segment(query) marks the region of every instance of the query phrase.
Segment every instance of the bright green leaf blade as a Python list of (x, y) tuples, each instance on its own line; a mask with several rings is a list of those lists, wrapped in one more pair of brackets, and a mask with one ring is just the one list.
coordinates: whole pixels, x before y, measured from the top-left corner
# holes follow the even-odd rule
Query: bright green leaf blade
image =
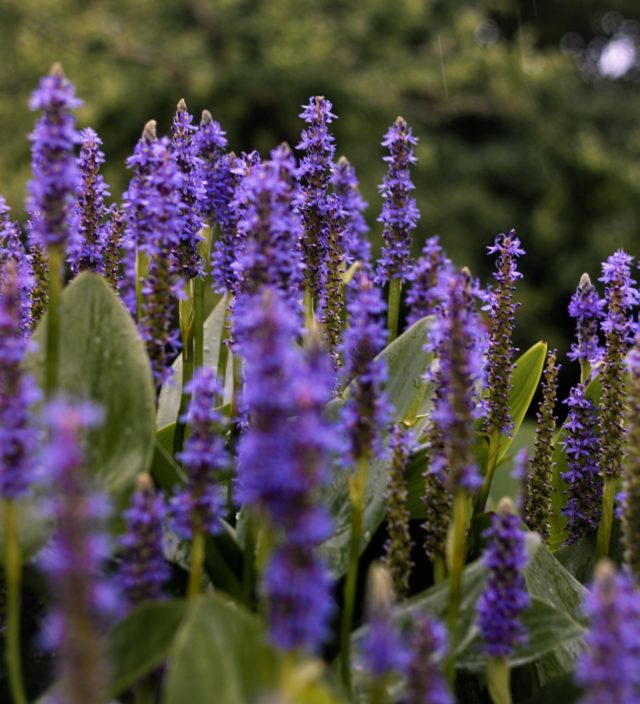
[[(423, 350), (432, 318), (424, 318), (416, 323), (387, 347), (381, 354), (387, 363), (389, 372), (388, 397), (394, 409), (393, 422), (425, 414), (430, 402), (428, 387), (423, 378), (432, 360), (432, 355)], [(343, 574), (347, 569), (351, 521), (351, 509), (347, 480), (349, 472), (336, 462), (333, 482), (326, 498), (335, 524), (334, 535), (320, 548), (335, 575)], [(369, 540), (384, 518), (385, 508), (384, 496), (387, 482), (389, 462), (383, 458), (377, 457), (370, 462), (365, 495), (364, 514), (364, 526), (365, 544)], [(388, 432), (384, 439), (385, 445), (388, 439)], [(416, 424), (415, 431), (420, 425)]]
[[(160, 393), (156, 423), (157, 428), (162, 428), (174, 423), (177, 419), (182, 387), (182, 355), (178, 355), (172, 366), (173, 374), (171, 379), (163, 385)], [(204, 322), (204, 366), (217, 370), (220, 347), (225, 323), (226, 303), (224, 298), (219, 300), (215, 307)]]
[[(88, 466), (104, 483), (107, 490), (121, 500), (133, 487), (138, 474), (149, 469), (154, 447), (155, 394), (148, 360), (143, 343), (130, 316), (115, 293), (101, 277), (91, 273), (82, 273), (62, 293), (60, 365), (60, 388), (73, 399), (95, 402), (104, 410), (104, 424), (91, 431), (88, 443)], [(41, 385), (44, 380), (46, 315), (36, 329), (34, 336), (38, 349), (28, 359), (28, 367)]]

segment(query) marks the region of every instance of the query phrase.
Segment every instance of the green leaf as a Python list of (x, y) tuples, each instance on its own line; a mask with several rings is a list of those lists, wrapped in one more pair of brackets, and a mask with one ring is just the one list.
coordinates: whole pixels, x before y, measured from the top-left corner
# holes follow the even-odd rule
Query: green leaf
[[(158, 409), (156, 421), (156, 427), (162, 428), (174, 423), (177, 419), (182, 387), (182, 355), (179, 355), (173, 363), (172, 368), (174, 373), (171, 379), (162, 386), (158, 403)], [(222, 297), (204, 323), (204, 366), (217, 370), (221, 342), (225, 323), (226, 309), (226, 301)]]
[(551, 681), (547, 684), (539, 689), (536, 693), (526, 700), (525, 704), (549, 704), (555, 702), (566, 704), (576, 704), (582, 695), (582, 691), (575, 683), (572, 675), (568, 674)]
[(184, 483), (186, 478), (180, 466), (174, 459), (172, 455), (173, 447), (173, 439), (175, 431), (175, 422), (165, 426), (156, 432), (154, 452), (151, 468), (151, 473), (159, 487), (167, 493), (171, 493), (175, 485)]
[[(155, 396), (148, 359), (143, 344), (133, 321), (117, 296), (103, 278), (91, 273), (82, 273), (64, 290), (62, 296), (60, 363), (60, 388), (73, 399), (95, 402), (104, 410), (104, 423), (90, 433), (87, 445), (89, 468), (103, 481), (107, 491), (122, 501), (132, 488), (138, 474), (148, 470), (153, 455), (154, 439)], [(28, 359), (27, 366), (42, 386), (44, 377), (47, 315), (33, 333), (38, 349)]]
[[(423, 378), (432, 360), (432, 355), (423, 350), (432, 318), (423, 318), (390, 344), (380, 355), (387, 362), (389, 378), (387, 389), (389, 399), (394, 409), (393, 422), (399, 422), (406, 419), (411, 420), (426, 413), (430, 403), (428, 387)], [(335, 575), (343, 574), (347, 569), (351, 521), (351, 506), (348, 489), (349, 472), (337, 461), (333, 470), (334, 478), (326, 499), (333, 517), (335, 526), (334, 535), (320, 548)], [(369, 540), (384, 518), (385, 508), (384, 500), (389, 464), (388, 459), (377, 457), (370, 462), (365, 495), (364, 522), (365, 544)], [(425, 423), (419, 420), (413, 429), (416, 434)], [(384, 438), (385, 445), (388, 440), (388, 430)], [(349, 393), (348, 386), (342, 397)]]

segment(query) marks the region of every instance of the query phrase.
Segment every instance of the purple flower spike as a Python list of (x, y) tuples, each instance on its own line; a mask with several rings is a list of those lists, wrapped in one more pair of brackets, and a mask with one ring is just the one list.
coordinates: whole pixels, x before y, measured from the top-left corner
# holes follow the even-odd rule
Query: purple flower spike
[(562, 474), (562, 478), (568, 485), (566, 492), (568, 499), (562, 514), (568, 517), (567, 535), (567, 544), (574, 542), (589, 530), (593, 530), (598, 526), (601, 511), (602, 483), (599, 468), (599, 454), (600, 442), (597, 410), (592, 401), (586, 397), (584, 385), (580, 384), (573, 388), (565, 402), (568, 406), (569, 410), (566, 422), (563, 444), (567, 458), (567, 471)]
[(49, 577), (54, 604), (45, 633), (46, 642), (56, 653), (60, 698), (67, 704), (84, 704), (95, 700), (96, 692), (106, 691), (107, 679), (102, 636), (117, 610), (118, 602), (115, 592), (103, 576), (103, 570), (110, 553), (110, 544), (104, 527), (110, 511), (104, 495), (92, 493), (80, 436), (89, 427), (99, 422), (100, 414), (94, 406), (70, 406), (60, 399), (49, 404), (45, 412), (50, 441), (44, 456), (45, 469), (52, 484), (51, 507), (56, 529), (52, 543), (43, 554), (43, 567)]
[(300, 184), (302, 199), (300, 209), (304, 226), (304, 235), (302, 243), (305, 262), (305, 286), (310, 292), (314, 300), (321, 301), (323, 297), (325, 272), (324, 262), (328, 247), (327, 214), (327, 192), (333, 166), (333, 159), (335, 152), (334, 138), (327, 127), (337, 118), (332, 112), (332, 103), (321, 96), (311, 97), (300, 116), (307, 124), (301, 135), (301, 140), (296, 148), (305, 151), (300, 166)]
[(33, 449), (37, 444), (37, 433), (30, 420), (30, 408), (40, 395), (31, 377), (25, 375), (22, 367), (28, 344), (22, 330), (23, 298), (21, 275), (15, 260), (10, 259), (0, 267), (0, 494), (3, 498), (11, 500), (19, 498), (25, 494), (31, 481), (34, 464)]
[(55, 63), (48, 76), (41, 79), (38, 89), (32, 94), (29, 107), (33, 110), (42, 110), (43, 114), (30, 137), (32, 144), (32, 163), (33, 177), (29, 184), (29, 198), (27, 209), (31, 216), (35, 240), (44, 247), (66, 245), (72, 233), (72, 207), (74, 193), (78, 183), (78, 170), (74, 153), (75, 147), (79, 140), (72, 111), (82, 103), (76, 98), (74, 86), (65, 78), (61, 66)]
[(114, 204), (109, 208), (109, 220), (105, 229), (103, 253), (103, 274), (105, 278), (114, 290), (118, 292), (120, 288), (120, 266), (123, 255), (122, 244), (124, 229), (124, 219), (122, 211)]
[(584, 692), (579, 704), (638, 704), (640, 700), (640, 647), (638, 641), (638, 632), (640, 628), (640, 596), (627, 573), (616, 574), (612, 564), (607, 560), (603, 560), (596, 567), (594, 583), (586, 595), (584, 609), (591, 622), (591, 628), (585, 639), (587, 647), (578, 660), (575, 677)]
[(226, 133), (208, 110), (203, 110), (200, 124), (197, 131), (193, 137), (193, 141), (200, 161), (200, 170), (199, 177), (204, 187), (205, 192), (202, 210), (204, 217), (211, 223), (214, 219), (220, 224), (219, 213), (221, 207), (225, 208), (230, 200), (223, 197), (222, 204), (220, 200), (221, 190), (219, 184), (221, 163), (227, 144)]
[(484, 423), (485, 432), (498, 432), (510, 435), (513, 429), (513, 423), (509, 406), (509, 398), (512, 387), (511, 377), (515, 350), (511, 340), (517, 306), (513, 299), (515, 282), (523, 276), (517, 270), (516, 259), (524, 253), (513, 229), (508, 235), (498, 235), (493, 246), (488, 247), (488, 254), (498, 254), (497, 269), (494, 275), (496, 286), (489, 291), (487, 308), (491, 322), (489, 336), (487, 387), (488, 393), (486, 401), (487, 413)]
[(598, 327), (603, 315), (603, 310), (605, 303), (599, 296), (588, 275), (584, 273), (581, 278), (576, 291), (572, 296), (569, 306), (569, 315), (576, 320), (576, 342), (572, 343), (571, 349), (567, 356), (571, 361), (583, 361), (593, 365), (599, 360), (602, 351), (598, 343)]
[(389, 149), (389, 156), (383, 157), (388, 166), (388, 172), (379, 188), (384, 200), (382, 212), (378, 219), (384, 226), (383, 236), (385, 242), (377, 270), (377, 282), (382, 283), (392, 279), (407, 280), (411, 270), (411, 232), (415, 228), (420, 215), (415, 200), (410, 194), (414, 187), (410, 177), (410, 166), (416, 163), (412, 147), (417, 144), (417, 139), (413, 137), (411, 129), (402, 117), (398, 117), (386, 133), (381, 145)]
[(227, 468), (228, 459), (221, 433), (223, 427), (221, 414), (214, 409), (215, 401), (220, 392), (220, 387), (211, 368), (202, 367), (198, 369), (185, 390), (192, 395), (188, 412), (183, 420), (189, 425), (190, 432), (183, 452), (179, 453), (178, 458), (184, 465), (188, 478), (187, 488), (175, 496), (171, 503), (176, 533), (182, 538), (191, 539), (195, 532), (214, 533), (220, 531), (219, 521), (223, 512), (223, 499), (219, 484), (221, 479), (220, 475)]
[(440, 302), (438, 298), (438, 281), (442, 271), (450, 270), (452, 266), (443, 249), (440, 245), (438, 235), (428, 239), (423, 249), (421, 257), (416, 261), (410, 276), (411, 285), (406, 297), (406, 303), (411, 307), (407, 319), (407, 325), (411, 326), (423, 317), (434, 314)]
[(351, 282), (347, 307), (349, 325), (345, 332), (342, 348), (344, 359), (344, 381), (353, 381), (352, 388), (343, 407), (342, 417), (350, 442), (349, 462), (354, 462), (361, 458), (368, 458), (381, 451), (381, 431), (390, 420), (391, 410), (384, 388), (387, 380), (387, 370), (385, 360), (376, 356), (384, 346), (386, 338), (383, 317), (385, 306), (380, 293), (365, 271), (360, 271)]
[[(15, 269), (18, 280), (18, 286), (20, 293), (20, 330), (23, 335), (27, 335), (32, 328), (31, 307), (31, 296), (34, 285), (30, 263), (21, 239), (20, 229), (17, 223), (10, 219), (10, 210), (3, 196), (0, 194), (0, 266), (11, 261), (15, 263)], [(2, 283), (2, 276), (0, 272), (0, 286)]]
[(182, 98), (178, 104), (172, 127), (172, 140), (171, 145), (173, 154), (183, 178), (181, 191), (182, 201), (182, 226), (179, 232), (179, 240), (174, 255), (177, 271), (187, 279), (202, 275), (204, 262), (198, 251), (198, 245), (203, 239), (200, 231), (204, 223), (203, 210), (206, 194), (202, 181), (203, 162), (199, 155), (199, 149), (194, 137), (197, 128), (192, 125), (193, 117), (187, 110), (186, 102)]
[(345, 214), (346, 222), (346, 233), (345, 254), (347, 267), (357, 260), (368, 264), (371, 255), (370, 251), (371, 247), (368, 238), (369, 228), (363, 214), (367, 206), (359, 190), (359, 185), (355, 169), (343, 155), (337, 163), (331, 180), (335, 195), (339, 198), (341, 207)]
[(626, 407), (627, 431), (627, 455), (625, 459), (623, 478), (624, 499), (622, 509), (623, 541), (625, 562), (637, 584), (640, 583), (640, 546), (637, 538), (640, 527), (640, 332), (637, 332), (634, 345), (628, 357), (628, 397)]
[(419, 614), (415, 617), (410, 645), (411, 657), (407, 674), (407, 693), (406, 704), (453, 704), (453, 698), (447, 687), (446, 681), (442, 669), (442, 664), (447, 648), (447, 634), (443, 625), (425, 614)]
[(529, 606), (529, 597), (522, 571), (526, 563), (526, 554), (524, 542), (524, 532), (520, 529), (519, 520), (511, 499), (503, 498), (499, 504), (497, 513), (493, 515), (492, 526), (484, 533), (489, 542), (484, 560), (489, 572), (484, 591), (478, 603), (478, 623), (489, 657), (507, 657), (513, 653), (515, 646), (523, 642), (527, 634), (519, 616)]
[(89, 270), (101, 273), (103, 269), (102, 255), (103, 245), (103, 221), (105, 214), (104, 198), (110, 194), (104, 179), (100, 172), (100, 168), (105, 162), (104, 154), (101, 150), (102, 141), (93, 129), (87, 128), (80, 133), (81, 143), (78, 165), (80, 175), (75, 216), (78, 226), (70, 242), (69, 251), (69, 260), (73, 272), (77, 274), (84, 270)]
[(130, 608), (147, 600), (155, 600), (162, 597), (164, 587), (170, 576), (169, 564), (164, 560), (162, 545), (162, 534), (163, 524), (166, 514), (166, 505), (162, 494), (155, 494), (151, 477), (147, 474), (140, 474), (137, 489), (132, 498), (131, 507), (124, 512), (124, 517), (127, 523), (127, 531), (121, 539), (121, 546), (123, 551), (119, 577), (120, 583)]

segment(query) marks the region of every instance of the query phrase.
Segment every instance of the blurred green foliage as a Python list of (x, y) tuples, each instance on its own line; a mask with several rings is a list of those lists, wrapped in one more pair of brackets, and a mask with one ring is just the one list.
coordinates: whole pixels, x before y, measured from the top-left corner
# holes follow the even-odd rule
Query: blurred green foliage
[(519, 312), (524, 347), (540, 336), (563, 349), (568, 344), (566, 305), (582, 270), (598, 276), (600, 261), (620, 245), (638, 255), (637, 236), (640, 226), (640, 90), (631, 81), (584, 80), (573, 58), (558, 49), (563, 34), (575, 30), (588, 39), (603, 11), (614, 8), (629, 16), (638, 11), (635, 0), (564, 0), (464, 2), (460, 0), (210, 0), (3, 0), (0, 7), (0, 187), (19, 214), (29, 170), (27, 135), (34, 120), (27, 107), (29, 93), (54, 60), (60, 60), (86, 103), (79, 113), (80, 125), (92, 124), (104, 139), (108, 162), (106, 174), (117, 197), (127, 182), (123, 163), (147, 118), (155, 118), (167, 130), (178, 98), (184, 97), (192, 113), (208, 107), (227, 130), (234, 150), (257, 148), (265, 152), (283, 139), (296, 144), (301, 125), (297, 115), (310, 94), (329, 96), (340, 118), (335, 127), (339, 153), (345, 153), (357, 167), (369, 202), (374, 241), (379, 236), (376, 220), (380, 205), (376, 187), (384, 172), (379, 141), (387, 126), (402, 113), (420, 139), (415, 177), (417, 197), (422, 213), (415, 250), (426, 237), (438, 232), (453, 259), (486, 276), (491, 266), (483, 252), (496, 233), (515, 226), (528, 253), (522, 264), (526, 277), (518, 295), (526, 303)]

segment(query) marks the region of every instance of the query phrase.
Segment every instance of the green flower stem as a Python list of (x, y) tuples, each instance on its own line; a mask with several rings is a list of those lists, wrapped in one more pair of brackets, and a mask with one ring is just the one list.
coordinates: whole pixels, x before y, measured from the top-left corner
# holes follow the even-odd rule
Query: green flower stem
[(16, 704), (27, 704), (22, 678), (20, 647), (21, 578), (21, 555), (16, 517), (16, 507), (14, 501), (6, 499), (4, 508), (5, 522), (5, 571), (7, 594), (6, 617), (6, 644), (5, 657), (12, 701)]
[(230, 418), (235, 419), (238, 414), (238, 404), (242, 382), (242, 359), (236, 354), (232, 354), (233, 389), (232, 394), (230, 412)]
[(614, 477), (605, 477), (604, 486), (602, 508), (602, 512), (597, 534), (597, 557), (602, 558), (608, 556), (612, 529), (615, 497), (617, 492), (618, 479)]
[(224, 404), (224, 392), (229, 353), (229, 347), (227, 343), (228, 337), (229, 311), (229, 305), (228, 294), (225, 294), (223, 306), (225, 307), (218, 358), (217, 377), (220, 381), (221, 385), (221, 392), (220, 405)]
[(397, 337), (402, 284), (402, 280), (397, 278), (391, 278), (389, 286), (388, 313), (388, 338), (387, 342), (390, 343)]
[(142, 305), (143, 301), (142, 284), (143, 278), (147, 273), (149, 265), (149, 257), (144, 253), (138, 249), (136, 252), (135, 270), (136, 274), (135, 288), (136, 292), (137, 314), (137, 321), (140, 322), (142, 318)]
[(192, 598), (197, 597), (200, 593), (200, 582), (205, 556), (205, 550), (204, 533), (200, 530), (196, 530), (193, 535), (191, 549), (191, 567), (189, 577), (187, 594), (188, 598)]
[(344, 600), (341, 629), (341, 670), (343, 682), (348, 693), (351, 694), (351, 633), (353, 621), (358, 573), (360, 550), (363, 532), (364, 501), (368, 469), (368, 458), (365, 454), (357, 459), (356, 475), (349, 477), (349, 490), (352, 508), (352, 519), (348, 569), (344, 589)]
[(489, 440), (489, 445), (487, 466), (482, 485), (479, 491), (474, 508), (474, 517), (484, 512), (490, 491), (492, 482), (498, 462), (501, 435), (499, 431), (493, 430), (490, 435)]
[(446, 563), (444, 557), (436, 557), (433, 566), (434, 580), (434, 584), (439, 584), (443, 582), (446, 578)]
[(447, 559), (449, 571), (449, 591), (448, 624), (450, 651), (447, 667), (447, 674), (452, 686), (455, 678), (455, 654), (457, 646), (457, 638), (458, 622), (462, 590), (462, 575), (464, 567), (466, 554), (467, 506), (467, 493), (463, 490), (457, 490), (453, 498), (453, 515), (447, 546)]
[(45, 393), (49, 398), (55, 394), (59, 384), (60, 323), (61, 307), (61, 296), (63, 285), (63, 254), (61, 248), (57, 246), (49, 246), (48, 251), (48, 264), (49, 268), (48, 289), (48, 312), (46, 334), (46, 357), (45, 380)]
[(494, 704), (512, 704), (510, 689), (510, 675), (509, 666), (507, 658), (501, 657), (489, 657), (487, 663), (487, 668), (486, 672), (487, 678), (487, 685), (491, 699)]
[(587, 361), (581, 358), (580, 361), (580, 368), (581, 372), (580, 379), (582, 385), (586, 385), (590, 379), (591, 373), (592, 367), (591, 369), (591, 364)]
[(305, 327), (308, 331), (313, 327), (315, 322), (314, 307), (313, 296), (311, 290), (307, 287), (304, 292), (304, 300), (303, 302), (305, 314)]
[(204, 292), (205, 282), (203, 277), (197, 277), (193, 280), (194, 300), (194, 323), (193, 327), (194, 349), (194, 366), (196, 369), (204, 366)]
[(173, 452), (174, 456), (182, 450), (185, 436), (186, 426), (182, 419), (187, 411), (191, 395), (185, 389), (193, 378), (194, 366), (194, 293), (193, 280), (187, 285), (188, 295), (186, 300), (180, 301), (180, 325), (182, 340), (182, 358), (183, 362), (182, 377), (182, 390), (173, 441)]

